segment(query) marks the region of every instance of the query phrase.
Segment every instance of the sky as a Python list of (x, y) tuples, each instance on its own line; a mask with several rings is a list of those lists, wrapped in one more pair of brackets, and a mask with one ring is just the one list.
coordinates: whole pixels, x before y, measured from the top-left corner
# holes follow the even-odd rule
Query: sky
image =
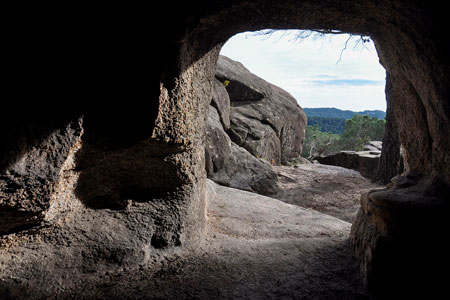
[(359, 37), (352, 37), (346, 45), (349, 35), (345, 34), (328, 34), (324, 37), (318, 38), (311, 37), (300, 40), (295, 38), (299, 31), (290, 30), (288, 31), (277, 31), (270, 35), (259, 35), (254, 32), (246, 32), (236, 35), (229, 39), (222, 49), (221, 54), (240, 62), (253, 73), (271, 83), (283, 88), (293, 96), (302, 107), (334, 107), (345, 110), (359, 111), (376, 109), (386, 111), (385, 89), (385, 69), (380, 65), (377, 53), (373, 42), (357, 43)]

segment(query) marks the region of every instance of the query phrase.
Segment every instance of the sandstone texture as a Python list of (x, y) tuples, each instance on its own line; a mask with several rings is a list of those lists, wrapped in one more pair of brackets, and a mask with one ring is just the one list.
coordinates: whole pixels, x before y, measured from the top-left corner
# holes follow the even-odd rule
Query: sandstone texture
[(361, 173), (361, 175), (367, 178), (371, 179), (375, 178), (380, 158), (381, 150), (369, 144), (364, 148), (369, 150), (362, 151), (343, 151), (333, 154), (328, 155), (323, 157), (320, 156), (315, 158), (318, 162), (322, 164), (340, 166), (346, 168), (355, 170)]
[(223, 83), (216, 79), (214, 81), (212, 88), (212, 94), (211, 101), (210, 105), (214, 107), (217, 111), (220, 117), (220, 121), (225, 131), (230, 129), (230, 104), (231, 106), (229, 95)]
[(306, 115), (297, 102), (290, 94), (275, 85), (271, 84), (248, 71), (243, 65), (224, 56), (220, 56), (217, 64), (215, 76), (222, 83), (227, 82), (226, 87), (231, 102), (230, 123), (229, 135), (236, 144), (246, 149), (252, 154), (258, 158), (264, 159), (274, 165), (286, 164), (289, 160), (300, 157), (306, 128)]
[(311, 209), (330, 215), (353, 224), (360, 206), (360, 200), (361, 194), (365, 193), (372, 189), (379, 188), (377, 184), (372, 183), (369, 179), (362, 177), (359, 172), (341, 167), (321, 164), (304, 163), (295, 165), (293, 167), (283, 166), (277, 166), (273, 167), (277, 174), (279, 179), (279, 189), (277, 193), (270, 196), (284, 202)]
[(278, 190), (278, 177), (272, 169), (271, 164), (285, 163), (300, 156), (306, 126), (306, 116), (294, 98), (281, 89), (267, 82), (248, 71), (243, 65), (224, 56), (220, 56), (217, 64), (214, 82), (212, 89), (212, 98), (207, 119), (205, 150), (207, 177), (216, 182), (228, 186), (267, 195), (275, 194)]
[[(55, 228), (44, 230), (35, 242), (24, 242), (19, 235), (10, 235), (9, 244), (15, 250), (10, 256), (3, 247), (0, 266), (4, 279), (0, 284), (1, 299), (211, 299), (272, 299), (283, 298), (324, 300), (337, 298), (351, 300), (372, 298), (366, 294), (359, 283), (358, 263), (348, 242), (350, 223), (322, 213), (249, 192), (222, 186), (208, 180), (207, 184), (208, 206), (207, 214), (208, 220), (204, 239), (198, 244), (187, 247), (176, 247), (150, 256), (152, 249), (145, 247), (138, 251), (134, 240), (130, 234), (133, 229), (122, 223), (117, 213), (104, 211), (104, 215), (96, 220), (67, 220), (69, 226), (65, 229)], [(103, 242), (98, 244), (95, 230), (80, 230), (88, 224), (102, 228)], [(85, 267), (76, 270), (70, 266), (82, 263)], [(37, 257), (34, 247), (38, 246), (43, 252)], [(117, 243), (115, 248), (109, 248), (113, 243)], [(50, 286), (45, 283), (49, 280), (53, 281)], [(23, 259), (25, 253), (29, 256)]]
[[(0, 176), (0, 235), (11, 233), (37, 226), (52, 218), (51, 208), (57, 207), (62, 212), (66, 209), (70, 209), (70, 204), (66, 202), (60, 193), (64, 194), (64, 187), (60, 185), (65, 176), (67, 160), (73, 160), (74, 153), (79, 148), (82, 131), (81, 120), (73, 120), (59, 130), (52, 131), (48, 130), (53, 124), (42, 124), (43, 129), (48, 134), (39, 141), (37, 136), (32, 136), (35, 127), (22, 128), (31, 135), (20, 137), (16, 145), (3, 144), (6, 154), (11, 154), (10, 162), (3, 162)], [(19, 153), (9, 152), (8, 146), (16, 146)], [(16, 132), (9, 132), (11, 140), (15, 139)]]
[(223, 185), (267, 195), (275, 193), (278, 189), (278, 178), (276, 174), (272, 169), (270, 164), (261, 159), (256, 158), (245, 149), (232, 142), (224, 130), (219, 120), (219, 115), (214, 107), (210, 107), (206, 132), (207, 135), (205, 149), (207, 174), (209, 178)]
[[(392, 85), (392, 107), (406, 169), (402, 180), (386, 191), (369, 194), (354, 226), (352, 237), (354, 248), (360, 259), (363, 275), (371, 289), (400, 299), (422, 294), (424, 299), (439, 298), (429, 294), (448, 290), (439, 274), (447, 269), (448, 251), (445, 247), (449, 229), (445, 222), (450, 182), (450, 68), (448, 34), (448, 11), (443, 1), (348, 0), (338, 1), (317, 0), (280, 1), (264, 0), (194, 1), (183, 4), (166, 1), (151, 10), (135, 6), (58, 6), (58, 13), (43, 3), (10, 11), (12, 21), (5, 32), (3, 49), (6, 53), (5, 99), (0, 110), (0, 177), (1, 285), (3, 297), (68, 298), (65, 286), (76, 294), (89, 293), (91, 298), (116, 298), (122, 286), (140, 294), (149, 277), (140, 277), (139, 266), (151, 268), (152, 278), (162, 278), (174, 265), (166, 260), (167, 254), (203, 242), (207, 230), (205, 151), (204, 138), (208, 111), (220, 48), (234, 34), (250, 30), (293, 28), (335, 30), (371, 36)], [(270, 93), (252, 85), (253, 92), (248, 92), (235, 108), (261, 103)], [(112, 278), (118, 274), (121, 280), (109, 285), (109, 279), (85, 286), (80, 278)], [(270, 120), (270, 129), (280, 137), (290, 128)], [(334, 289), (321, 296), (325, 299), (344, 298)], [(167, 267), (157, 274), (156, 267), (161, 257)], [(218, 298), (228, 292), (217, 293), (210, 284), (209, 295)], [(303, 273), (291, 268), (283, 278)], [(252, 278), (240, 277), (234, 281), (243, 285)], [(410, 279), (410, 284), (395, 284), (399, 278)], [(248, 298), (244, 289), (235, 288), (235, 293)], [(319, 245), (321, 240), (312, 235), (308, 241)], [(247, 255), (241, 265), (259, 256)], [(346, 260), (339, 255), (329, 260), (335, 262)], [(317, 246), (310, 254), (317, 255), (323, 247)], [(299, 288), (307, 289), (309, 282), (306, 278)], [(333, 283), (328, 282), (320, 287), (333, 288)], [(246, 112), (246, 118), (260, 117)], [(281, 264), (269, 264), (273, 270)], [(298, 265), (295, 259), (288, 266)]]
[(422, 175), (410, 175), (404, 176), (398, 176), (393, 179), (392, 183), (388, 188), (369, 191), (361, 196), (361, 208), (353, 225), (350, 237), (357, 254), (361, 261), (361, 271), (365, 285), (372, 292), (382, 298), (406, 297), (416, 299), (427, 297), (434, 298), (439, 298), (446, 285), (445, 279), (440, 273), (436, 272), (436, 268), (446, 269), (450, 265), (450, 261), (446, 255), (450, 249), (448, 243), (444, 242), (443, 237), (447, 232), (450, 224), (448, 216), (450, 212), (450, 207), (447, 196), (449, 191), (444, 185), (437, 183), (431, 188), (426, 188), (420, 183)]

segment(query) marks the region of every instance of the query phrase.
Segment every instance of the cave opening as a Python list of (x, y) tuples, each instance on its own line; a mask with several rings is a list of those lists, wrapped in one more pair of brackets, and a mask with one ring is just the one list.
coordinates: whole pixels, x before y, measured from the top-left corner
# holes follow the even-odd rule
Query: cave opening
[[(21, 49), (17, 61), (24, 61), (13, 77), (38, 109), (27, 115), (22, 112), (28, 101), (18, 99), (14, 113), (2, 109), (0, 156), (0, 220), (3, 233), (12, 225), (26, 231), (2, 236), (0, 254), (1, 294), (19, 299), (48, 298), (87, 298), (98, 297), (142, 299), (144, 293), (151, 298), (221, 298), (265, 298), (354, 299), (369, 298), (344, 284), (339, 287), (330, 283), (329, 277), (348, 279), (350, 274), (342, 269), (342, 256), (357, 255), (364, 282), (370, 290), (390, 296), (396, 290), (401, 297), (434, 294), (445, 290), (447, 280), (437, 270), (448, 265), (448, 247), (444, 242), (448, 234), (450, 141), (448, 135), (450, 124), (448, 43), (445, 37), (448, 20), (443, 1), (310, 1), (243, 0), (239, 1), (194, 1), (181, 6), (168, 1), (150, 12), (145, 8), (139, 18), (136, 7), (126, 19), (122, 5), (117, 14), (107, 14), (104, 9), (85, 18), (85, 7), (73, 19), (66, 13), (48, 15), (49, 26), (39, 26), (47, 16), (33, 12), (39, 20), (23, 27), (25, 35), (16, 35), (26, 43), (9, 43)], [(273, 205), (241, 190), (232, 196), (226, 187), (213, 185), (205, 176), (204, 133), (205, 113), (220, 47), (235, 33), (265, 28), (337, 28), (343, 31), (370, 35), (376, 43), (380, 59), (388, 73), (387, 88), (392, 87), (394, 114), (409, 171), (384, 190), (363, 194), (360, 211), (352, 229), (345, 223), (291, 206)], [(119, 204), (112, 209), (105, 200), (111, 195), (138, 200)], [(59, 105), (57, 111), (50, 111), (48, 92), (60, 104), (70, 103), (74, 110)], [(31, 233), (25, 226), (30, 220), (35, 225), (49, 224), (53, 227)], [(47, 76), (27, 61), (36, 59), (43, 63), (53, 76)], [(224, 196), (216, 212), (209, 201), (214, 193)], [(287, 242), (286, 238), (303, 239), (310, 247)], [(80, 114), (92, 118), (85, 123), (77, 122)], [(106, 109), (113, 100), (124, 104), (111, 109)], [(85, 205), (78, 205), (80, 192), (86, 197)], [(169, 253), (187, 251), (174, 260)], [(43, 89), (27, 89), (27, 83), (33, 83)], [(80, 170), (79, 161), (86, 176), (75, 177)], [(251, 92), (248, 97), (261, 97), (261, 93)], [(98, 77), (109, 85), (96, 85)], [(310, 221), (321, 223), (314, 227), (306, 226)], [(141, 90), (133, 96), (135, 82)], [(336, 244), (326, 246), (332, 235)], [(229, 199), (248, 199), (237, 204)], [(139, 44), (131, 48), (130, 37)], [(90, 85), (84, 81), (85, 77), (94, 79)], [(142, 103), (150, 104), (150, 110), (143, 109)], [(214, 210), (205, 211), (207, 201)], [(105, 107), (94, 111), (94, 104)], [(353, 247), (348, 247), (348, 232)], [(113, 84), (125, 92), (118, 93)], [(250, 214), (255, 222), (247, 222)]]
[[(244, 32), (233, 36), (222, 47), (216, 68), (207, 125), (206, 154), (206, 169), (209, 178), (220, 184), (269, 196), (288, 203), (318, 210), (352, 223), (359, 208), (359, 199), (361, 194), (388, 182), (392, 178), (380, 178), (384, 167), (380, 162), (382, 140), (385, 133), (386, 116), (385, 69), (381, 66), (373, 41), (367, 36), (343, 33), (339, 31), (273, 30), (263, 30), (254, 32)], [(397, 148), (389, 147), (391, 152), (399, 152), (400, 147), (397, 143)], [(399, 162), (386, 162), (391, 165)], [(386, 175), (393, 177), (398, 173)]]

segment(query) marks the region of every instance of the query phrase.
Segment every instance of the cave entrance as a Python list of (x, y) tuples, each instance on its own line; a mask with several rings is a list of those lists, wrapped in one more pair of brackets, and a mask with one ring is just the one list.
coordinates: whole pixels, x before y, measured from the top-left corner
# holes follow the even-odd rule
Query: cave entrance
[[(312, 149), (302, 152), (302, 145), (318, 143), (310, 140), (319, 134), (328, 139), (325, 143), (343, 141), (345, 132), (330, 134), (319, 130), (315, 127), (307, 129), (307, 120), (302, 101), (302, 93), (314, 87), (334, 98), (330, 105), (320, 95), (309, 95), (313, 107), (341, 105), (335, 112), (373, 110), (377, 108), (384, 111), (386, 107), (385, 84), (385, 70), (379, 64), (374, 44), (361, 46), (372, 48), (376, 70), (364, 75), (364, 62), (360, 62), (357, 68), (349, 65), (347, 59), (354, 63), (358, 58), (352, 59), (343, 49), (353, 50), (355, 42), (344, 36), (343, 43), (329, 56), (335, 73), (325, 69), (323, 62), (328, 58), (318, 50), (330, 47), (330, 42), (325, 39), (319, 41), (319, 49), (293, 41), (285, 43), (285, 48), (281, 47), (283, 35), (292, 40), (286, 32), (272, 32), (261, 36), (245, 33), (232, 37), (223, 47), (216, 66), (206, 128), (206, 169), (209, 178), (219, 184), (207, 183), (214, 186), (208, 207), (210, 231), (233, 247), (239, 245), (240, 255), (225, 255), (229, 260), (226, 267), (238, 274), (244, 264), (251, 276), (244, 276), (244, 282), (262, 281), (274, 293), (280, 292), (267, 277), (284, 279), (284, 285), (292, 294), (311, 293), (330, 293), (336, 298), (354, 299), (361, 291), (358, 268), (348, 241), (351, 226), (360, 208), (360, 195), (379, 186), (350, 168), (358, 169), (356, 163), (342, 167), (313, 163)], [(369, 95), (378, 94), (371, 106), (343, 106), (338, 97), (342, 90), (348, 92), (340, 97), (360, 95), (353, 105), (368, 102)], [(361, 150), (365, 137), (354, 137), (354, 133), (366, 129), (360, 123), (361, 127), (345, 136), (352, 139), (353, 145), (348, 140), (345, 150)], [(364, 167), (370, 172), (376, 172), (381, 149), (371, 150), (377, 154), (364, 153), (373, 158), (372, 165)], [(276, 60), (276, 54), (289, 58), (280, 65)], [(383, 139), (384, 121), (382, 121), (379, 142)], [(344, 68), (344, 74), (336, 73), (335, 68)], [(279, 67), (264, 71), (264, 65)], [(250, 47), (252, 38), (261, 42)], [(307, 48), (311, 53), (303, 54), (301, 48)], [(250, 259), (246, 256), (248, 250), (254, 258)], [(306, 286), (308, 291), (297, 292)], [(363, 42), (369, 38), (358, 36)], [(305, 283), (304, 277), (313, 278)], [(298, 74), (289, 73), (293, 68)], [(310, 299), (322, 299), (313, 295)], [(364, 97), (365, 88), (370, 90)], [(310, 65), (301, 63), (310, 60)], [(332, 292), (328, 286), (335, 286)], [(318, 243), (310, 243), (314, 238)], [(268, 46), (279, 47), (274, 50)], [(233, 49), (228, 43), (235, 44)]]
[[(145, 9), (108, 6), (96, 11), (94, 7), (75, 7), (48, 15), (32, 12), (38, 19), (17, 20), (13, 26), (22, 29), (11, 42), (14, 71), (9, 76), (24, 94), (13, 95), (14, 111), (2, 109), (0, 155), (1, 225), (3, 232), (32, 221), (51, 225), (42, 238), (16, 236), (2, 244), (1, 290), (15, 292), (26, 290), (28, 295), (43, 298), (49, 294), (76, 297), (72, 292), (81, 290), (94, 293), (96, 289), (79, 289), (80, 284), (91, 287), (119, 286), (99, 294), (114, 297), (114, 290), (137, 292), (136, 298), (146, 297), (137, 285), (149, 281), (134, 274), (153, 257), (163, 258), (161, 248), (204, 242), (206, 198), (204, 148), (205, 109), (211, 97), (211, 85), (220, 48), (235, 33), (266, 28), (333, 28), (357, 34), (370, 35), (376, 43), (380, 60), (387, 70), (394, 92), (394, 112), (409, 172), (388, 189), (367, 195), (351, 240), (367, 285), (380, 291), (395, 287), (403, 298), (421, 289), (428, 293), (443, 291), (447, 284), (439, 269), (446, 269), (449, 250), (444, 238), (448, 235), (450, 165), (450, 68), (446, 10), (444, 1), (342, 0), (305, 0), (297, 1), (243, 0), (239, 1), (194, 1), (179, 5), (167, 0), (151, 10)], [(277, 207), (254, 202), (262, 211), (278, 213), (269, 223), (263, 214), (253, 216), (262, 222), (223, 223), (219, 244), (227, 246), (232, 238), (254, 238), (260, 223), (271, 229), (283, 229), (287, 236), (298, 238), (290, 229), (296, 227), (311, 247), (306, 249), (285, 243), (289, 248), (275, 248), (271, 234), (265, 241), (253, 239), (246, 253), (237, 247), (214, 255), (216, 249), (199, 258), (213, 258), (207, 267), (215, 267), (218, 275), (231, 266), (242, 266), (233, 282), (235, 289), (231, 291), (227, 281), (215, 276), (194, 279), (192, 287), (207, 287), (191, 294), (180, 288), (177, 296), (202, 298), (243, 296), (247, 298), (289, 298), (285, 291), (292, 291), (311, 299), (321, 299), (310, 295), (309, 276), (299, 270), (297, 260), (284, 259), (284, 253), (296, 254), (305, 262), (303, 271), (321, 266), (313, 257), (329, 257), (339, 277), (339, 255), (331, 256), (325, 254), (339, 252), (323, 243), (332, 234), (337, 242), (348, 242), (348, 223), (321, 219), (318, 227), (299, 226), (294, 221), (318, 220), (313, 212), (299, 211), (293, 206), (283, 212), (294, 224), (286, 226)], [(52, 198), (77, 200), (71, 185), (80, 181), (68, 171), (88, 173), (86, 190), (100, 191), (93, 196), (113, 195), (140, 200), (109, 210), (102, 205), (83, 208), (62, 205)], [(337, 292), (333, 284), (325, 283), (312, 289), (327, 299), (351, 299)], [(72, 159), (83, 131), (82, 149), (86, 150), (82, 165), (73, 166)], [(179, 288), (178, 283), (154, 287), (151, 291)], [(104, 281), (90, 281), (101, 278), (113, 263), (117, 266)], [(283, 277), (267, 271), (280, 269), (280, 262), (286, 267)], [(302, 282), (286, 284), (292, 274), (298, 274)], [(131, 275), (129, 282), (115, 275), (126, 271)], [(277, 255), (270, 263), (264, 245)], [(76, 120), (82, 115), (92, 119), (82, 124)], [(54, 274), (62, 274), (61, 281), (54, 285)], [(182, 284), (192, 276), (176, 276)], [(327, 280), (329, 272), (314, 274)], [(69, 224), (67, 234), (57, 228)], [(116, 100), (120, 103), (112, 109), (106, 108)], [(266, 282), (278, 285), (273, 289), (262, 284)], [(260, 97), (261, 93), (252, 92), (247, 97)], [(224, 209), (232, 207), (224, 198)], [(150, 112), (140, 104), (150, 104)], [(219, 279), (206, 286), (210, 278)], [(225, 234), (233, 228), (236, 235)], [(223, 287), (217, 292), (216, 281)]]
[(263, 30), (256, 32), (246, 32), (232, 36), (222, 48), (216, 69), (207, 128), (206, 165), (208, 177), (220, 184), (271, 196), (288, 203), (321, 211), (351, 223), (356, 215), (361, 194), (379, 186), (371, 182), (376, 177), (381, 154), (381, 146), (384, 134), (386, 101), (385, 90), (385, 70), (379, 63), (375, 46), (368, 36), (352, 35), (337, 31), (332, 34), (314, 31), (292, 30)]

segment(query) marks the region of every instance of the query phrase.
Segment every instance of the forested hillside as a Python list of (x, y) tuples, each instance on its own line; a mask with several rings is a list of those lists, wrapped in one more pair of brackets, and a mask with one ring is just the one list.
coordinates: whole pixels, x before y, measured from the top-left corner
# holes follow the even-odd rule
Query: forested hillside
[(365, 143), (372, 140), (377, 141), (382, 141), (384, 134), (386, 121), (371, 117), (355, 114), (351, 119), (345, 120), (344, 131), (342, 134), (337, 134), (321, 131), (317, 125), (307, 127), (305, 139), (303, 147), (302, 156), (309, 159), (312, 159), (317, 156), (329, 154), (345, 150), (358, 151), (362, 150)]
[(380, 110), (368, 110), (357, 112), (352, 111), (348, 110), (342, 110), (335, 108), (304, 108), (305, 113), (306, 113), (308, 118), (311, 117), (337, 118), (340, 119), (351, 119), (355, 114), (362, 115), (367, 115), (371, 117), (375, 117), (379, 119), (385, 119), (385, 112)]
[(346, 119), (340, 118), (318, 117), (309, 117), (308, 115), (308, 126), (317, 126), (319, 130), (323, 132), (327, 132), (337, 134), (341, 134), (344, 132), (345, 124)]
[(321, 132), (325, 132), (337, 134), (341, 134), (344, 133), (345, 121), (349, 119), (352, 119), (354, 115), (364, 115), (382, 120), (385, 118), (385, 112), (380, 110), (368, 110), (357, 112), (352, 111), (348, 110), (342, 110), (335, 108), (303, 108), (308, 118), (308, 126), (316, 126)]

